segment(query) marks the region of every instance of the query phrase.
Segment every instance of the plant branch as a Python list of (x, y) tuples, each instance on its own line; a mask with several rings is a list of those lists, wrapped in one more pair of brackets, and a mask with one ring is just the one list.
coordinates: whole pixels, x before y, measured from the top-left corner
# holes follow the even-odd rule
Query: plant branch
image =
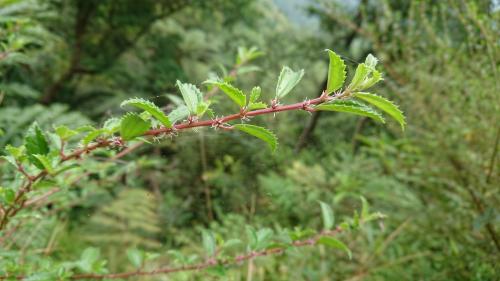
[[(240, 112), (219, 118), (208, 120), (197, 120), (189, 119), (188, 121), (175, 125), (170, 128), (151, 129), (144, 133), (143, 136), (156, 136), (173, 133), (191, 128), (202, 127), (206, 127), (221, 128), (225, 130), (232, 130), (233, 127), (225, 125), (227, 122), (261, 115), (272, 114), (279, 112), (300, 110), (311, 111), (315, 111), (309, 106), (319, 104), (344, 97), (348, 93), (343, 93), (339, 95), (328, 96), (325, 92), (322, 95), (314, 99), (287, 105), (281, 105), (274, 101), (270, 107), (251, 111), (241, 110)], [(0, 230), (4, 229), (10, 218), (14, 216), (19, 211), (25, 207), (26, 199), (26, 194), (31, 191), (31, 188), (34, 183), (48, 175), (48, 171), (44, 170), (34, 176), (30, 176), (26, 185), (19, 189), (15, 198), (14, 202), (10, 207), (6, 208), (0, 220)], [(112, 138), (107, 139), (99, 139), (94, 143), (85, 147), (75, 150), (71, 153), (65, 155), (61, 155), (60, 163), (73, 159), (80, 159), (83, 155), (88, 154), (96, 149), (111, 146), (114, 142)], [(113, 137), (118, 139), (121, 144), (122, 141), (120, 137)]]
[[(163, 274), (169, 274), (178, 272), (197, 271), (217, 266), (224, 266), (238, 264), (247, 261), (251, 261), (256, 258), (259, 257), (276, 255), (284, 253), (286, 249), (290, 247), (297, 248), (316, 245), (321, 237), (330, 236), (334, 236), (342, 232), (342, 228), (338, 227), (334, 230), (328, 231), (324, 231), (309, 239), (295, 241), (286, 247), (279, 247), (256, 251), (236, 256), (229, 259), (210, 259), (201, 263), (190, 265), (185, 265), (177, 267), (166, 267), (148, 271), (135, 271), (118, 273), (104, 274), (82, 274), (74, 275), (70, 278), (74, 280), (87, 279), (108, 279), (129, 278), (139, 276), (147, 276)], [(0, 276), (0, 280), (4, 278)]]

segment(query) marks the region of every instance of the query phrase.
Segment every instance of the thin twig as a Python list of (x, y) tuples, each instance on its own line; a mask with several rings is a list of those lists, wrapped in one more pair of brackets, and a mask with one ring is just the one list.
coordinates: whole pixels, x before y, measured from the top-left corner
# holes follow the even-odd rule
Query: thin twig
[[(106, 279), (129, 278), (137, 276), (147, 276), (163, 274), (169, 274), (178, 272), (197, 271), (216, 266), (224, 266), (236, 264), (239, 264), (246, 261), (251, 261), (258, 257), (268, 256), (281, 254), (286, 251), (286, 247), (278, 247), (259, 251), (255, 251), (241, 255), (236, 256), (232, 259), (218, 260), (211, 259), (201, 263), (176, 267), (169, 267), (161, 268), (149, 271), (136, 271), (119, 273), (103, 274), (80, 274), (74, 275), (70, 278), (74, 280), (85, 279)], [(299, 248), (302, 247), (316, 245), (321, 237), (330, 236), (334, 236), (342, 232), (342, 228), (337, 227), (337, 229), (329, 231), (324, 231), (309, 239), (296, 241), (289, 245), (289, 247)]]

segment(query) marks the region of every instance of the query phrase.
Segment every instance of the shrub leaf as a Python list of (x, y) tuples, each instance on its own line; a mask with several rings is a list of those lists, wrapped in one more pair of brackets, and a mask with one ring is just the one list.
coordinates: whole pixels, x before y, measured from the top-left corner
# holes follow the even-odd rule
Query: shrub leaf
[(319, 201), (322, 213), (322, 214), (324, 229), (329, 230), (333, 227), (335, 222), (334, 219), (334, 213), (330, 206), (330, 205), (327, 204), (321, 201)]
[(326, 104), (322, 104), (315, 107), (316, 110), (333, 111), (349, 113), (369, 117), (381, 123), (385, 123), (384, 118), (377, 112), (371, 108), (361, 103), (355, 101), (345, 100), (340, 101), (335, 101), (331, 103)]
[(187, 83), (183, 83), (179, 81), (177, 81), (177, 85), (181, 93), (185, 103), (188, 109), (191, 114), (196, 115), (197, 111), (198, 105), (202, 100), (202, 94), (200, 90), (194, 85)]
[(143, 134), (149, 129), (150, 123), (141, 118), (138, 114), (134, 113), (127, 113), (122, 119), (120, 129), (120, 134), (123, 140), (130, 140)]
[(328, 52), (330, 60), (329, 65), (328, 73), (327, 92), (329, 94), (341, 88), (343, 85), (346, 78), (346, 66), (343, 60), (334, 52), (328, 49), (326, 51)]
[(123, 107), (127, 105), (139, 108), (147, 112), (152, 116), (159, 121), (167, 128), (171, 128), (173, 126), (172, 125), (169, 119), (164, 113), (161, 109), (152, 102), (144, 99), (138, 98), (131, 98), (133, 99), (124, 100), (126, 101), (122, 102), (120, 106)]
[(233, 127), (241, 131), (245, 132), (262, 140), (266, 142), (274, 153), (275, 149), (276, 150), (278, 144), (277, 137), (269, 130), (263, 127), (247, 124), (237, 124)]
[(406, 124), (405, 117), (402, 111), (391, 101), (383, 97), (374, 94), (361, 92), (358, 92), (354, 94), (354, 98), (355, 97), (373, 105), (386, 113), (396, 120), (401, 126), (402, 130), (404, 130)]
[(286, 96), (299, 82), (302, 78), (304, 74), (304, 70), (302, 69), (298, 71), (294, 71), (290, 68), (286, 66), (282, 68), (282, 70), (279, 77), (276, 89), (276, 99), (278, 100)]
[(245, 106), (246, 104), (246, 97), (244, 93), (241, 90), (226, 82), (222, 82), (218, 81), (209, 80), (204, 83), (209, 84), (211, 84), (216, 86), (220, 89), (233, 101), (241, 108)]
[(37, 154), (40, 155), (45, 155), (49, 153), (49, 147), (48, 142), (45, 136), (39, 126), (38, 123), (34, 122), (28, 131), (24, 139), (25, 143), (26, 153), (27, 151), (29, 161), (39, 169), (44, 169), (44, 166), (37, 157), (33, 156)]
[(325, 245), (329, 247), (342, 250), (346, 252), (350, 260), (351, 258), (352, 260), (352, 253), (351, 251), (344, 243), (337, 239), (332, 237), (327, 236), (323, 236), (317, 240), (317, 244), (320, 244)]

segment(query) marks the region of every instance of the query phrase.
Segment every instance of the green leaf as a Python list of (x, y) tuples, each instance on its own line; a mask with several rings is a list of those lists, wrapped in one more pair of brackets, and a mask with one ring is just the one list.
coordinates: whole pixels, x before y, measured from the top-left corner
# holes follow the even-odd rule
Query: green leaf
[(0, 158), (5, 160), (16, 168), (18, 168), (18, 163), (17, 165), (16, 160), (13, 156), (9, 155), (7, 156), (0, 156)]
[(262, 102), (257, 102), (255, 103), (251, 103), (248, 105), (248, 109), (251, 110), (262, 109), (267, 108), (267, 104)]
[(227, 271), (224, 265), (220, 264), (215, 266), (209, 267), (205, 269), (207, 273), (215, 275), (221, 277), (225, 277), (227, 272)]
[(149, 261), (154, 260), (160, 257), (161, 255), (157, 253), (147, 252), (146, 252), (144, 256), (144, 260)]
[(168, 116), (171, 121), (171, 122), (175, 124), (177, 121), (182, 120), (188, 116), (189, 116), (189, 109), (184, 105), (180, 105), (180, 106), (173, 110)]
[(367, 77), (371, 71), (369, 67), (368, 67), (363, 63), (362, 63), (357, 66), (354, 77), (352, 78), (351, 82), (348, 87), (348, 89), (352, 90), (356, 90), (360, 88), (360, 86)]
[(263, 55), (264, 53), (258, 50), (257, 47), (250, 47), (252, 48), (248, 49), (245, 47), (238, 47), (236, 62), (237, 65), (241, 65), (243, 63), (247, 62)]
[(187, 83), (183, 83), (179, 81), (177, 81), (177, 85), (179, 89), (180, 90), (185, 103), (190, 113), (196, 115), (198, 105), (202, 100), (202, 94), (200, 90), (194, 85)]
[(241, 131), (245, 132), (262, 140), (266, 142), (274, 153), (278, 145), (277, 138), (272, 132), (267, 129), (266, 128), (248, 124), (237, 124), (233, 127)]
[(329, 65), (328, 76), (327, 89), (327, 93), (330, 94), (337, 90), (341, 88), (344, 83), (346, 76), (346, 70), (345, 72), (346, 67), (344, 61), (336, 53), (332, 51), (327, 49), (326, 51), (328, 52), (330, 60)]
[(67, 126), (62, 125), (54, 128), (55, 132), (61, 139), (66, 141), (67, 140), (72, 137), (78, 134), (78, 132), (74, 130), (69, 129)]
[(235, 246), (241, 245), (243, 242), (239, 239), (230, 239), (226, 241), (225, 241), (223, 245), (223, 246), (225, 249), (234, 247)]
[(44, 169), (43, 165), (36, 157), (32, 156), (36, 154), (40, 155), (44, 155), (48, 154), (49, 150), (48, 143), (45, 136), (36, 122), (29, 128), (24, 140), (25, 144), (26, 150), (28, 154), (28, 158), (30, 162), (40, 169)]
[(302, 69), (296, 72), (289, 68), (290, 67), (285, 66), (282, 70), (279, 77), (276, 89), (276, 97), (274, 97), (278, 100), (286, 96), (299, 82), (302, 78), (304, 74), (304, 70)]
[(96, 128), (90, 125), (84, 125), (82, 126), (81, 126), (75, 129), (76, 131), (80, 133), (93, 131), (97, 129)]
[(43, 155), (35, 154), (33, 156), (37, 158), (43, 166), (44, 170), (46, 170), (50, 175), (54, 175), (55, 173), (54, 167), (52, 165), (51, 161), (47, 155)]
[(253, 227), (249, 225), (247, 225), (246, 228), (247, 238), (249, 245), (249, 247), (253, 250), (256, 246), (258, 244), (258, 240), (257, 233)]
[(25, 151), (25, 147), (23, 146), (15, 147), (9, 144), (7, 146), (6, 144), (5, 150), (15, 159), (19, 159), (23, 157)]
[(169, 119), (160, 108), (150, 101), (139, 98), (132, 98), (122, 102), (120, 106), (123, 107), (127, 105), (133, 106), (141, 109), (147, 112), (152, 116), (162, 123), (166, 128), (170, 128), (172, 125)]
[(136, 248), (131, 248), (127, 250), (127, 255), (128, 259), (132, 264), (132, 265), (138, 269), (142, 267), (144, 259), (144, 253), (138, 249)]
[(273, 234), (273, 231), (269, 228), (262, 228), (264, 229), (259, 229), (256, 234), (257, 238), (257, 242), (254, 248), (254, 250), (257, 250), (266, 248), (269, 244)]
[(252, 88), (249, 100), (249, 103), (256, 103), (260, 97), (261, 93), (261, 88), (258, 86)]
[(134, 113), (128, 113), (123, 117), (121, 122), (120, 133), (121, 137), (125, 140), (130, 140), (136, 137), (143, 135), (150, 127), (150, 123), (141, 118), (138, 114)]
[(100, 250), (96, 248), (92, 247), (88, 248), (86, 248), (83, 252), (78, 263), (79, 268), (84, 272), (88, 273), (93, 272), (95, 263), (97, 262), (100, 256)]
[(359, 88), (362, 89), (366, 89), (371, 87), (381, 80), (383, 80), (382, 75), (379, 71), (375, 70), (372, 70), (371, 75), (370, 77), (366, 78), (360, 86)]
[(319, 201), (322, 213), (322, 214), (324, 229), (329, 230), (334, 226), (335, 221), (334, 217), (334, 213), (330, 206), (330, 205), (327, 204), (321, 201)]
[(378, 61), (373, 55), (369, 54), (365, 60), (365, 63), (359, 64), (357, 68), (354, 76), (348, 88), (350, 91), (361, 90), (366, 89), (372, 86), (381, 80), (382, 80), (382, 76), (380, 72), (375, 69), (376, 65), (377, 65)]
[(56, 170), (55, 170), (53, 174), (56, 175), (57, 175), (66, 171), (79, 167), (80, 165), (76, 163), (72, 163), (72, 164), (64, 166)]
[(206, 230), (202, 230), (202, 236), (203, 246), (206, 253), (208, 257), (214, 257), (216, 252), (216, 242), (214, 236), (212, 232)]
[(369, 117), (381, 123), (386, 123), (382, 116), (371, 108), (365, 105), (355, 101), (342, 100), (338, 100), (331, 103), (326, 104), (322, 104), (315, 107), (318, 110), (333, 111), (350, 113), (363, 116)]
[(339, 249), (345, 251), (348, 255), (349, 259), (352, 259), (352, 253), (350, 250), (344, 243), (337, 239), (332, 237), (327, 236), (323, 236), (317, 240), (317, 244), (320, 244), (325, 245), (332, 248)]
[(404, 130), (406, 124), (405, 117), (402, 111), (392, 102), (388, 100), (383, 97), (373, 94), (369, 93), (358, 92), (354, 94), (354, 98), (355, 97), (371, 104), (385, 112), (393, 118), (399, 123), (403, 130)]
[(198, 105), (197, 109), (196, 114), (198, 117), (202, 117), (209, 109), (210, 103), (204, 102), (200, 102)]
[(14, 202), (16, 194), (15, 191), (9, 188), (5, 188), (0, 186), (0, 198), (3, 198), (3, 201), (8, 204), (12, 204)]
[(241, 108), (245, 106), (246, 104), (246, 97), (242, 91), (241, 90), (226, 82), (222, 82), (218, 81), (209, 80), (203, 83), (211, 84), (216, 86), (220, 89), (233, 101)]
[(365, 197), (361, 196), (360, 195), (360, 199), (362, 203), (361, 218), (363, 219), (368, 217), (370, 213), (369, 212), (369, 205)]
[(120, 118), (112, 117), (105, 121), (103, 125), (103, 129), (108, 130), (106, 131), (110, 134), (112, 134), (119, 131), (121, 122), (121, 120)]
[(367, 67), (374, 69), (376, 66), (378, 62), (378, 59), (374, 56), (372, 54), (368, 54), (368, 55), (365, 60), (365, 63)]
[(98, 137), (102, 134), (106, 133), (106, 130), (104, 129), (94, 129), (94, 130), (89, 132), (82, 140), (83, 145), (87, 145)]

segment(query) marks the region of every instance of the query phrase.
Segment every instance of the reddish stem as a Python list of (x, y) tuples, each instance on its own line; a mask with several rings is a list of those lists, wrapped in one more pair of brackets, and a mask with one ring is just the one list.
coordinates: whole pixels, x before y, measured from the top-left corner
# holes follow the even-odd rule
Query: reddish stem
[[(223, 125), (228, 122), (239, 119), (285, 111), (300, 110), (310, 111), (315, 110), (309, 106), (319, 104), (339, 98), (341, 98), (345, 95), (335, 96), (328, 96), (325, 91), (320, 97), (314, 99), (287, 105), (279, 105), (274, 99), (271, 107), (252, 111), (235, 113), (224, 117), (211, 120), (196, 120), (190, 117), (186, 122), (175, 125), (170, 128), (164, 128), (148, 130), (142, 136), (156, 136), (190, 128), (201, 127), (212, 127), (212, 126), (226, 130), (230, 130), (234, 127)], [(31, 176), (25, 173), (23, 168), (19, 164), (19, 171), (27, 177), (29, 181), (26, 185), (19, 190), (13, 204), (8, 208), (6, 208), (0, 220), (0, 231), (4, 228), (8, 222), (9, 218), (13, 216), (24, 207), (25, 200), (24, 195), (30, 191), (33, 183), (47, 175), (47, 171), (42, 171), (35, 176)], [(99, 139), (97, 142), (80, 149), (74, 150), (72, 153), (65, 155), (61, 152), (60, 159), (60, 163), (73, 159), (79, 159), (82, 155), (87, 154), (98, 148), (110, 146), (113, 142), (111, 139)]]

